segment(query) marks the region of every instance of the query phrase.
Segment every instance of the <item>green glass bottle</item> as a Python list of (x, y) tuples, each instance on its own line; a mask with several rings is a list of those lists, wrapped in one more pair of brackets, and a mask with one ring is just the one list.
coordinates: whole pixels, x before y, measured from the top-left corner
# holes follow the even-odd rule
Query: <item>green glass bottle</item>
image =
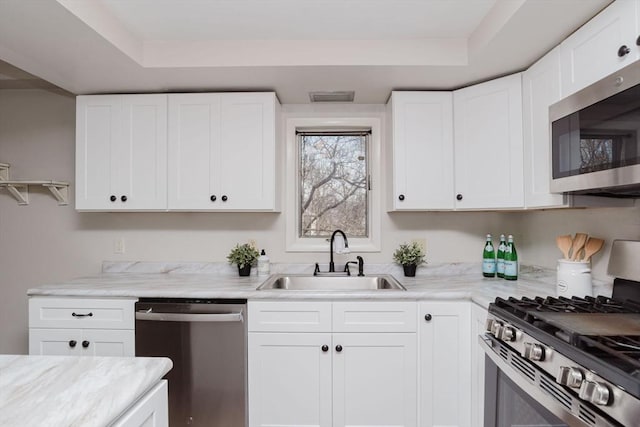
[(517, 280), (518, 276), (518, 259), (516, 249), (514, 244), (512, 235), (508, 235), (508, 239), (507, 246), (505, 250), (504, 269), (504, 279), (509, 280)]
[(507, 246), (506, 241), (505, 235), (501, 233), (500, 237), (500, 241), (497, 252), (497, 266), (496, 271), (497, 277), (502, 278), (504, 277), (504, 271), (505, 267), (504, 262), (506, 246)]
[(492, 239), (491, 234), (487, 234), (485, 246), (484, 246), (482, 267), (483, 277), (495, 277), (496, 271), (496, 264), (495, 251), (492, 243)]

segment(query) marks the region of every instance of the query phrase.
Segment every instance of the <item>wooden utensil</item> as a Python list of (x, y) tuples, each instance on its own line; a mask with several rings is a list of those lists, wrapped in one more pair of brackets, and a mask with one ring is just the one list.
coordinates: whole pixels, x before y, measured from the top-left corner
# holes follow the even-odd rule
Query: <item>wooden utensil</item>
[(584, 233), (576, 233), (575, 237), (574, 237), (571, 249), (571, 257), (570, 259), (575, 261), (578, 260), (580, 251), (582, 250), (587, 240), (588, 235)]
[(572, 237), (569, 235), (561, 235), (556, 237), (556, 243), (558, 247), (563, 254), (564, 259), (569, 259), (569, 252), (571, 248), (572, 244)]
[(581, 260), (588, 262), (592, 256), (596, 253), (603, 247), (604, 241), (603, 239), (596, 238), (590, 237), (586, 243), (584, 247), (584, 256)]

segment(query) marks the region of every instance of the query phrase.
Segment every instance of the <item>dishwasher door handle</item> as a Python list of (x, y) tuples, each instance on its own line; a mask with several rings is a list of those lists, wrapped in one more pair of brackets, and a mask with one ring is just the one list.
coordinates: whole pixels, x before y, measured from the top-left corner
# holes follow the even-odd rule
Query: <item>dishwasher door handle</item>
[(161, 321), (184, 322), (240, 322), (244, 321), (242, 312), (232, 313), (209, 313), (203, 314), (181, 313), (169, 313), (141, 311), (136, 311), (135, 316), (136, 320)]

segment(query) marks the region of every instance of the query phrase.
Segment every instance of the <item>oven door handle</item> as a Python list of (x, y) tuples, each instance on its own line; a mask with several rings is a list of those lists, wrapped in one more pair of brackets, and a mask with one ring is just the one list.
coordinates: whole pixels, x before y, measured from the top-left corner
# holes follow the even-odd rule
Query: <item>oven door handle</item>
[[(584, 422), (570, 412), (554, 399), (539, 389), (536, 385), (532, 384), (506, 362), (491, 348), (495, 345), (491, 338), (484, 335), (478, 335), (478, 340), (481, 347), (485, 353), (503, 374), (504, 374), (525, 392), (535, 400), (541, 404), (555, 416), (572, 427), (590, 427), (591, 425)], [(536, 370), (536, 375), (545, 375)], [(610, 426), (608, 423), (603, 426)]]
[(141, 311), (137, 311), (135, 314), (135, 320), (157, 321), (180, 322), (243, 322), (244, 318), (242, 312), (232, 313), (207, 313), (203, 314), (185, 313), (170, 313)]

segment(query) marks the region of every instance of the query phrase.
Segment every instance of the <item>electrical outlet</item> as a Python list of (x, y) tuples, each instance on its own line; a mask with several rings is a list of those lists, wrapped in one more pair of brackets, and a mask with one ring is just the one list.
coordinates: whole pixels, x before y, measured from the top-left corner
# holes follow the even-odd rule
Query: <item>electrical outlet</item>
[(416, 243), (417, 244), (425, 250), (426, 250), (426, 239), (424, 238), (415, 238), (411, 240), (412, 243)]
[(117, 254), (124, 254), (125, 252), (125, 239), (123, 238), (119, 238), (115, 240), (114, 245), (114, 253)]

